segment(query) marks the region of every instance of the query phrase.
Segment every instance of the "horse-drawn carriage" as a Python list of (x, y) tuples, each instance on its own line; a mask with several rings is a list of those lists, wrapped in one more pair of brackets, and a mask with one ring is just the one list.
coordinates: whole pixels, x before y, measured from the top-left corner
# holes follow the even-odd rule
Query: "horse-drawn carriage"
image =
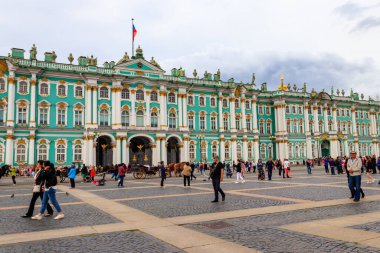
[(136, 179), (144, 179), (147, 177), (151, 178), (152, 177), (156, 175), (159, 171), (159, 167), (157, 166), (153, 166), (137, 164), (136, 165), (132, 165), (132, 169), (133, 177)]

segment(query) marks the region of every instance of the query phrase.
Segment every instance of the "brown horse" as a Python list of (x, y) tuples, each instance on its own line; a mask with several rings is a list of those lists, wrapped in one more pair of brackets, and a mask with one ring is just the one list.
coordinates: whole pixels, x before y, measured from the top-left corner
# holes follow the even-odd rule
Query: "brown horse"
[(177, 177), (181, 176), (181, 174), (185, 165), (185, 163), (183, 162), (181, 163), (170, 163), (168, 166), (168, 170), (167, 170), (169, 178), (170, 176), (171, 178), (171, 173), (174, 172), (174, 175)]

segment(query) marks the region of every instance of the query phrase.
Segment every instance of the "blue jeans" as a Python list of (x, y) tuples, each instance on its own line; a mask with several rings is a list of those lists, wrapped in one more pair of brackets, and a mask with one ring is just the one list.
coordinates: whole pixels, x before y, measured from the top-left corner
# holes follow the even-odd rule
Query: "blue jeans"
[(361, 181), (361, 175), (357, 175), (359, 176), (349, 176), (349, 187), (351, 192), (354, 193), (354, 199), (360, 199), (360, 195)]
[(311, 166), (307, 166), (307, 168), (308, 174), (312, 174), (312, 170)]
[(118, 184), (118, 186), (123, 186), (123, 182), (124, 182), (125, 175), (123, 176), (119, 176), (119, 180), (120, 180)]
[(331, 175), (335, 175), (335, 166), (331, 166)]
[(50, 188), (50, 189), (44, 192), (43, 196), (42, 205), (40, 209), (40, 213), (43, 214), (45, 211), (49, 200), (49, 198), (52, 204), (58, 212), (62, 212), (62, 210), (57, 200), (56, 199), (56, 190), (52, 188)]

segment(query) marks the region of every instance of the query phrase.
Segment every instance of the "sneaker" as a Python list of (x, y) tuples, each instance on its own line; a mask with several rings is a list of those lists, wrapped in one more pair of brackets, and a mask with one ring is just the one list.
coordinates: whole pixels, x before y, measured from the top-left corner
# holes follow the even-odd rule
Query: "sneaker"
[(235, 183), (240, 183), (237, 181), (235, 181)]
[(41, 220), (43, 218), (42, 214), (39, 213), (34, 216), (30, 218), (32, 219), (35, 220)]
[(53, 215), (53, 214), (46, 213), (45, 215), (44, 213), (44, 217), (49, 217)]
[(243, 183), (245, 183), (244, 179), (242, 182)]
[(57, 220), (65, 218), (64, 217), (64, 212), (63, 214), (62, 212), (58, 214), (54, 219)]

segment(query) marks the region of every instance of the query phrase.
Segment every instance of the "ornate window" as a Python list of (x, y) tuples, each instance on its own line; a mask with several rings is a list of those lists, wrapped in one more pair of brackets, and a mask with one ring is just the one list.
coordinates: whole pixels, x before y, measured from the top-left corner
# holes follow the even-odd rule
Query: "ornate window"
[(83, 111), (79, 109), (75, 109), (77, 110), (74, 110), (74, 124), (75, 126), (79, 126), (83, 125), (83, 120), (82, 122), (83, 115)]
[(171, 91), (168, 95), (168, 102), (171, 103), (176, 103), (176, 97), (174, 93), (172, 92)]
[(214, 97), (211, 97), (210, 102), (211, 107), (215, 107), (216, 105), (216, 101)]
[(176, 114), (174, 113), (170, 113), (169, 116), (169, 128), (174, 129), (172, 128), (176, 128)]
[(308, 110), (308, 114), (311, 115), (312, 113), (311, 107), (309, 105)]
[(331, 108), (328, 108), (328, 114), (330, 117), (331, 113), (332, 115)]
[(77, 145), (74, 146), (74, 161), (81, 161), (82, 159), (82, 145), (77, 144)]
[(235, 99), (235, 108), (240, 108), (240, 104), (239, 99)]
[(4, 147), (1, 143), (0, 145), (0, 163), (3, 163), (4, 161)]
[(144, 94), (143, 90), (140, 90), (140, 89), (136, 91), (136, 100), (140, 101), (143, 100), (144, 100)]
[(314, 132), (314, 128), (313, 121), (311, 120), (309, 120), (309, 130), (312, 134)]
[(223, 127), (226, 132), (229, 128), (229, 124), (228, 117), (224, 117), (223, 120)]
[(27, 122), (27, 107), (25, 106), (20, 105), (18, 108), (18, 124), (26, 124)]
[(273, 150), (271, 144), (268, 144), (268, 158), (271, 157), (273, 157)]
[(225, 146), (225, 160), (229, 160), (230, 158), (230, 150), (229, 143), (226, 143)]
[(16, 162), (20, 164), (25, 163), (26, 161), (26, 146), (23, 144), (19, 144), (18, 146), (17, 144), (16, 155)]
[(195, 159), (195, 144), (192, 142), (191, 141), (189, 148), (189, 156), (190, 160), (194, 161)]
[(199, 105), (201, 106), (205, 106), (205, 98), (201, 96), (199, 98)]
[(188, 115), (188, 121), (189, 129), (192, 130), (194, 129), (194, 116), (192, 115)]
[[(130, 93), (128, 88), (123, 88), (121, 94), (121, 98), (124, 99), (129, 99), (130, 97)], [(157, 97), (157, 92), (156, 95)]]
[(75, 97), (83, 97), (83, 88), (80, 86), (76, 86), (75, 89)]
[(58, 108), (57, 113), (57, 125), (66, 125), (66, 108)]
[(101, 87), (99, 91), (99, 97), (104, 99), (108, 99), (109, 97), (109, 89), (106, 87)]
[(302, 135), (304, 132), (303, 121), (301, 120), (300, 119), (299, 126), (299, 131)]
[(142, 110), (138, 110), (140, 111), (137, 111), (136, 116), (136, 126), (139, 127), (144, 127), (144, 112)]
[(47, 83), (41, 83), (40, 86), (40, 95), (45, 96), (47, 96), (49, 93), (49, 88)]
[(58, 146), (57, 144), (56, 153), (56, 161), (59, 162), (64, 162), (66, 159), (66, 149), (65, 145), (61, 144), (59, 144)]
[(23, 81), (20, 81), (22, 82), (19, 82), (18, 91), (19, 93), (24, 94), (28, 93), (28, 86), (27, 82)]
[(156, 112), (152, 112), (151, 115), (151, 127), (158, 127), (158, 116)]
[(236, 117), (235, 120), (236, 128), (238, 131), (241, 130), (240, 117)]
[(48, 160), (48, 149), (46, 144), (40, 144), (38, 147), (38, 160), (42, 160), (44, 161)]
[(39, 110), (39, 124), (42, 125), (47, 125), (48, 123), (49, 112), (49, 108), (47, 107), (40, 107)]
[(293, 133), (297, 133), (298, 132), (297, 125), (297, 121), (295, 120), (291, 123), (293, 123), (292, 127), (293, 125)]
[(291, 124), (290, 120), (287, 120), (287, 132), (290, 133), (291, 133)]
[(296, 108), (297, 110), (296, 105), (292, 105), (292, 113), (294, 114), (298, 113), (296, 111)]
[(245, 107), (246, 109), (250, 109), (250, 104), (249, 100), (246, 100), (245, 103)]
[(206, 126), (205, 125), (205, 116), (206, 115), (202, 114), (200, 116), (200, 130), (205, 130)]
[(216, 116), (212, 115), (214, 116), (211, 116), (211, 130), (216, 130)]
[(321, 121), (319, 121), (319, 132), (322, 133), (323, 133), (323, 122)]
[(204, 140), (201, 144), (201, 158), (204, 162), (207, 158), (207, 144)]
[(340, 110), (338, 110), (340, 109), (336, 110), (337, 117), (341, 116), (340, 115)]
[(302, 114), (302, 106), (299, 106), (298, 109), (298, 114)]
[(227, 108), (228, 106), (228, 104), (227, 99), (223, 99), (223, 107)]
[(5, 91), (5, 82), (3, 78), (0, 78), (0, 92), (1, 92)]
[(265, 160), (266, 156), (266, 149), (265, 144), (261, 144), (260, 149), (260, 159)]
[(259, 123), (259, 132), (260, 134), (264, 134), (264, 121), (261, 119)]
[(121, 114), (121, 123), (123, 127), (128, 127), (129, 125), (129, 112), (125, 110), (123, 110)]
[(285, 109), (286, 107), (286, 113), (289, 114), (290, 113), (290, 109), (289, 105), (286, 105)]
[(236, 150), (237, 154), (237, 158), (240, 159), (242, 158), (242, 148), (240, 144), (237, 144), (237, 152)]
[(263, 106), (259, 106), (258, 109), (258, 113), (261, 115), (263, 115)]
[(318, 115), (322, 115), (322, 111), (321, 107), (318, 107)]
[(246, 120), (246, 128), (249, 132), (251, 129), (251, 119), (247, 117)]
[(266, 123), (266, 130), (267, 134), (271, 134), (272, 132), (272, 122), (269, 120), (267, 120)]
[(189, 105), (193, 105), (194, 103), (193, 96), (188, 96), (187, 100)]
[(252, 159), (252, 146), (250, 142), (248, 145), (248, 159)]
[(217, 152), (217, 146), (218, 145), (214, 144), (212, 146), (212, 158), (213, 158), (218, 155)]
[(57, 95), (60, 96), (66, 96), (66, 86), (62, 84), (60, 85), (58, 85)]
[(107, 109), (101, 109), (99, 115), (100, 117), (99, 118), (100, 126), (109, 126), (109, 113)]
[(158, 100), (158, 96), (156, 91), (152, 91), (150, 95), (150, 100), (153, 102), (157, 102)]
[(4, 113), (5, 115), (5, 110), (3, 105), (0, 105), (0, 126), (4, 126), (5, 120)]
[(266, 115), (270, 115), (271, 113), (271, 112), (270, 108), (271, 110), (270, 106), (266, 106), (265, 109), (266, 113), (265, 111)]

